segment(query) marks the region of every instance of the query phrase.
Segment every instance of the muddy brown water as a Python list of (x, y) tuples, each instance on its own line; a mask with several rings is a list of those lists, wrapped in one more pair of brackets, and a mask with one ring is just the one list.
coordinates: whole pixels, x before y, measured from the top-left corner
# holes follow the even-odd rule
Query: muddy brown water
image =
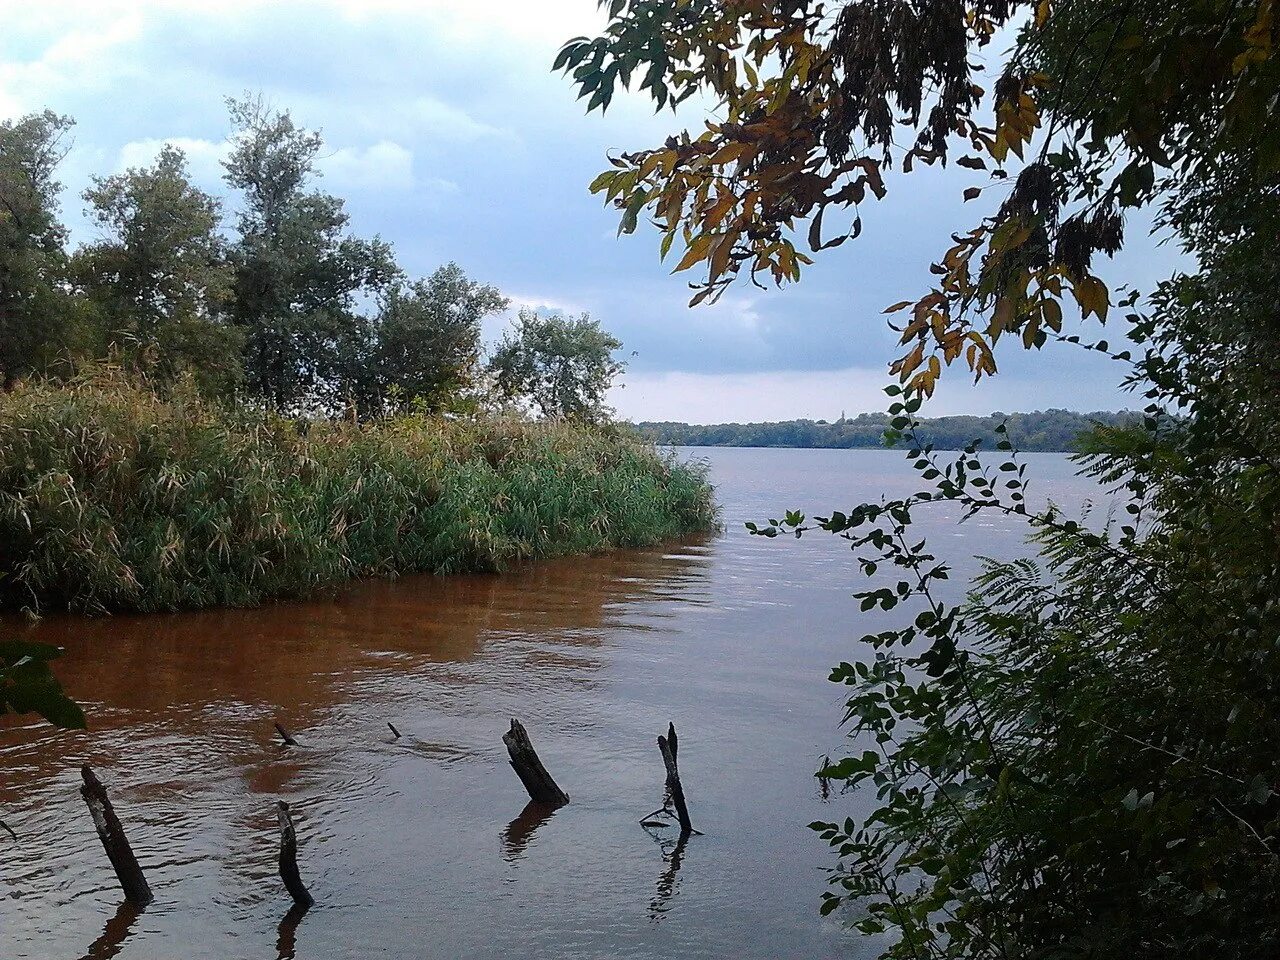
[[(94, 620), (51, 618), (31, 627), (9, 620), (0, 629), (65, 646), (58, 672), (92, 718), (90, 733), (69, 733), (12, 721), (0, 731), (0, 814), (20, 839), (0, 835), (0, 956), (3, 960), (228, 958), (861, 958), (876, 951), (816, 911), (829, 852), (804, 824), (858, 814), (866, 802), (855, 795), (824, 799), (813, 773), (824, 754), (840, 750), (840, 691), (824, 679), (831, 664), (857, 655), (857, 637), (878, 625), (859, 617), (850, 593), (862, 587), (849, 551), (831, 537), (771, 542), (745, 535), (741, 523), (792, 509), (838, 508), (914, 489), (916, 480), (898, 452), (690, 449), (681, 455), (707, 458), (725, 516), (724, 533), (655, 549), (549, 562), (502, 576), (419, 577), (356, 585), (316, 601), (248, 610)], [(79, 764), (86, 762), (106, 781), (157, 898), (140, 916), (120, 906), (122, 899), (77, 790)], [(918, 521), (962, 580), (975, 569), (974, 555), (1020, 554), (1022, 529), (1006, 518), (977, 518), (962, 526), (940, 511)], [(654, 740), (672, 720), (679, 730), (681, 768), (697, 835), (680, 850), (636, 822), (662, 802), (663, 765)], [(529, 811), (500, 739), (512, 716), (521, 718), (546, 764), (573, 800), (548, 818)], [(301, 868), (318, 904), (298, 919), (276, 874), (275, 800), (289, 800), (298, 826)], [(1059, 455), (1030, 456), (1034, 494), (1072, 509), (1097, 491)], [(300, 745), (285, 749), (273, 731), (275, 721), (289, 728)]]

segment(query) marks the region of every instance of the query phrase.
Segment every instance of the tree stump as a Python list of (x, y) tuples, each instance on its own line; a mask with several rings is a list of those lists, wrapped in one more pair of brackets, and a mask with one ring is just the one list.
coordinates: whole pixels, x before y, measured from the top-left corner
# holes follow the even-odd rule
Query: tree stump
[(280, 875), (288, 891), (298, 905), (308, 907), (315, 902), (300, 877), (297, 862), (297, 845), (296, 834), (289, 807), (285, 801), (278, 801), (277, 805), (281, 844), (279, 862)]
[(555, 807), (563, 806), (570, 801), (569, 795), (562, 790), (547, 771), (536, 753), (522, 724), (517, 719), (512, 719), (510, 730), (502, 738), (509, 752), (511, 765), (520, 778), (533, 801)]
[(80, 768), (84, 782), (79, 790), (87, 805), (100, 839), (128, 901), (142, 908), (152, 902), (153, 895), (130, 845), (105, 789), (89, 766), (85, 764)]
[(666, 770), (666, 786), (675, 810), (681, 829), (681, 836), (686, 837), (695, 832), (692, 827), (677, 764), (678, 738), (673, 724), (669, 724), (667, 737), (658, 736), (658, 744)]

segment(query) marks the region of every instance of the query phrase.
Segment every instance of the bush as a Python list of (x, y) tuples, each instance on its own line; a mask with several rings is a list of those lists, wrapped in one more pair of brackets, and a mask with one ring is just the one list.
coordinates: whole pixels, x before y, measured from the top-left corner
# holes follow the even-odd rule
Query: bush
[(324, 421), (298, 421), (249, 409), (226, 410), (182, 393), (165, 399), (110, 372), (98, 372), (68, 384), (30, 383), (0, 397), (0, 606), (91, 612), (148, 611), (255, 604), (271, 598), (298, 597), (351, 578), (422, 572), (495, 571), (523, 561), (560, 554), (645, 545), (716, 524), (711, 488), (700, 470), (660, 455), (654, 448), (610, 428), (507, 420), (445, 420), (412, 415), (363, 425)]

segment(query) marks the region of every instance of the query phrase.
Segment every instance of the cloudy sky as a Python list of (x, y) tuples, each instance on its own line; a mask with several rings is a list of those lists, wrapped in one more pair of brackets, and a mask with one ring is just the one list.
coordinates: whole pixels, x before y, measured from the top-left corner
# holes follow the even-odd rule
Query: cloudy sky
[[(0, 0), (0, 118), (48, 107), (77, 118), (74, 145), (63, 170), (65, 218), (78, 241), (90, 237), (79, 196), (90, 176), (150, 162), (162, 142), (176, 142), (187, 151), (197, 181), (222, 193), (219, 162), (228, 130), (224, 98), (259, 91), (326, 136), (323, 188), (346, 198), (355, 231), (392, 241), (407, 272), (423, 275), (451, 259), (522, 304), (573, 312), (588, 311), (625, 342), (631, 366), (614, 403), (628, 418), (706, 421), (834, 417), (883, 407), (884, 370), (895, 346), (880, 310), (927, 288), (929, 260), (941, 252), (949, 233), (977, 215), (959, 202), (965, 171), (927, 172), (891, 184), (890, 198), (865, 210), (862, 238), (826, 254), (799, 285), (779, 291), (734, 288), (716, 306), (688, 309), (686, 280), (659, 264), (655, 232), (616, 239), (616, 217), (586, 191), (607, 152), (655, 144), (680, 125), (701, 126), (705, 108), (655, 116), (643, 100), (619, 98), (606, 116), (585, 116), (567, 81), (548, 70), (562, 41), (597, 29), (596, 0), (270, 0)], [(1000, 376), (974, 389), (957, 369), (931, 405), (935, 414), (1041, 408), (1112, 409), (1136, 403), (1117, 391), (1117, 368), (1098, 356), (1064, 348), (1029, 358), (1005, 351)], [(1167, 269), (1170, 256), (1148, 244), (1128, 255), (1126, 274), (1147, 285)]]

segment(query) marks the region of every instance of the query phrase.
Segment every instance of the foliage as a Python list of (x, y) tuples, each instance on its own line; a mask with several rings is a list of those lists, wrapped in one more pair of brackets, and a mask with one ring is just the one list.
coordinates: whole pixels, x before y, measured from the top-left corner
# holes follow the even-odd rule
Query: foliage
[(456, 408), (475, 392), (480, 384), (481, 320), (507, 309), (508, 301), (497, 289), (470, 279), (452, 262), (434, 272), (430, 278), (391, 290), (378, 316), (375, 351), (378, 400), (383, 403), (390, 401), (402, 409), (413, 406), (433, 412)]
[(606, 418), (609, 412), (605, 404), (607, 391), (626, 365), (612, 356), (623, 347), (621, 343), (584, 314), (573, 319), (556, 315), (543, 316), (526, 309), (520, 311), (514, 331), (508, 333), (493, 354), (489, 367), (498, 395), (505, 399), (527, 398), (544, 417), (597, 421)]
[(167, 400), (109, 370), (85, 375), (65, 386), (33, 381), (0, 397), (0, 605), (90, 612), (168, 610), (216, 605), (250, 605), (274, 597), (299, 596), (353, 577), (494, 570), (539, 557), (651, 543), (715, 524), (711, 491), (698, 469), (677, 463), (616, 428), (507, 420), (442, 420), (416, 414), (362, 425), (324, 420), (297, 421), (268, 413), (224, 409), (177, 390)]
[(98, 309), (108, 350), (127, 359), (131, 367), (145, 373), (153, 383), (171, 383), (186, 373), (192, 374), (207, 395), (231, 394), (239, 377), (240, 332), (227, 323), (232, 276), (220, 232), (220, 202), (190, 183), (184, 153), (166, 144), (153, 167), (95, 180), (93, 187), (84, 193), (94, 220), (107, 237), (76, 252), (72, 270), (86, 296)]
[(249, 391), (281, 410), (297, 410), (311, 405), (334, 405), (363, 392), (356, 377), (371, 361), (367, 321), (356, 309), (361, 298), (379, 296), (401, 277), (388, 245), (376, 239), (368, 242), (344, 234), (349, 220), (338, 197), (308, 190), (322, 143), (319, 134), (299, 128), (288, 113), (274, 110), (259, 99), (228, 102), (237, 135), (226, 165), (228, 185), (243, 192), (243, 209), (238, 218), (239, 238), (230, 255), (235, 269), (232, 317), (245, 333), (244, 374)]
[(233, 231), (223, 234), (222, 201), (192, 184), (182, 150), (165, 144), (153, 165), (95, 179), (83, 197), (101, 238), (67, 254), (66, 232), (58, 220), (56, 172), (70, 120), (47, 112), (0, 124), (0, 388), (10, 390), (25, 376), (73, 376), (77, 366), (105, 361), (128, 368), (162, 391), (189, 379), (205, 397), (269, 405), (278, 412), (376, 417), (390, 412), (469, 413), (488, 403), (493, 371), (500, 371), (501, 400), (537, 407), (548, 416), (604, 417), (603, 392), (622, 367), (609, 355), (621, 345), (589, 320), (523, 318), (490, 369), (482, 360), (481, 322), (510, 305), (497, 288), (473, 280), (451, 262), (424, 279), (410, 281), (399, 268), (388, 243), (351, 236), (342, 199), (313, 189), (323, 138), (259, 98), (228, 101), (234, 131), (224, 179), (240, 196)]
[[(1280, 704), (1271, 678), (1280, 665), (1278, 479), (1274, 397), (1256, 390), (1279, 375), (1274, 354), (1203, 348), (1205, 327), (1223, 323), (1245, 338), (1277, 332), (1274, 309), (1255, 314), (1258, 297), (1229, 264), (1257, 271), (1248, 242), (1196, 276), (1164, 284), (1151, 316), (1135, 315), (1135, 334), (1152, 340), (1130, 381), (1152, 400), (1142, 425), (1100, 430), (1081, 462), (1115, 490), (1114, 510), (1099, 527), (1028, 506), (1026, 467), (1003, 439), (999, 465), (990, 467), (973, 447), (948, 464), (925, 443), (909, 453), (927, 486), (911, 497), (818, 518), (816, 526), (848, 539), (873, 587), (858, 594), (863, 611), (909, 609), (899, 626), (863, 637), (869, 658), (837, 666), (831, 679), (852, 688), (847, 708), (855, 750), (822, 774), (874, 790), (880, 805), (863, 820), (813, 824), (841, 855), (824, 908), (857, 902), (857, 927), (870, 934), (893, 930), (885, 957), (1251, 957), (1265, 955), (1280, 936), (1280, 912)], [(988, 561), (967, 603), (950, 602), (944, 591), (949, 568), (910, 535), (914, 514), (944, 504), (1023, 517), (1035, 531), (1042, 561)], [(900, 428), (913, 435), (919, 398), (895, 403)], [(801, 515), (756, 530), (767, 537), (809, 529)], [(1273, 255), (1269, 279), (1280, 279)], [(1271, 414), (1256, 415), (1262, 397)]]
[[(646, 210), (662, 233), (663, 257), (679, 241), (682, 252), (675, 269), (704, 268), (693, 302), (716, 296), (742, 272), (784, 283), (797, 280), (810, 258), (796, 246), (800, 222), (808, 221), (807, 244), (813, 254), (838, 245), (861, 232), (860, 204), (887, 195), (889, 170), (948, 163), (989, 173), (989, 182), (966, 189), (966, 200), (990, 191), (1005, 193), (996, 212), (961, 234), (932, 268), (938, 283), (924, 295), (889, 308), (912, 311), (899, 328), (904, 351), (891, 369), (911, 391), (931, 395), (944, 365), (963, 358), (977, 378), (996, 371), (994, 343), (1014, 334), (1030, 349), (1062, 334), (1063, 301), (1070, 293), (1083, 315), (1106, 320), (1112, 296), (1092, 265), (1096, 254), (1112, 255), (1124, 241), (1124, 214), (1153, 202), (1165, 180), (1213, 179), (1234, 166), (1264, 175), (1280, 169), (1280, 125), (1274, 123), (1277, 60), (1273, 0), (1226, 4), (1220, 0), (1132, 1), (1120, 8), (1095, 0), (979, 0), (967, 3), (878, 0), (830, 6), (817, 0), (608, 0), (609, 27), (597, 38), (577, 38), (564, 45), (554, 66), (571, 74), (589, 109), (607, 109), (616, 89), (636, 82), (660, 107), (703, 95), (715, 111), (701, 132), (681, 131), (656, 148), (619, 155), (591, 186), (621, 210), (621, 232), (633, 231)], [(1015, 30), (1018, 40), (995, 81), (981, 83), (982, 52), (1001, 32)], [(1038, 131), (1042, 148), (1027, 150)]]
[(17, 120), (0, 122), (0, 388), (8, 389), (22, 376), (51, 370), (67, 348), (76, 347), (77, 331), (70, 306), (60, 286), (66, 267), (63, 246), (65, 231), (58, 216), (56, 169), (64, 153), (63, 141), (73, 122), (46, 110)]
[[(717, 295), (741, 272), (794, 282), (806, 261), (793, 236), (805, 219), (813, 252), (858, 234), (857, 205), (887, 191), (889, 167), (948, 162), (990, 173), (991, 183), (966, 189), (965, 200), (1000, 191), (1003, 201), (934, 263), (935, 288), (888, 309), (907, 313), (889, 411), (923, 483), (917, 494), (807, 520), (796, 511), (752, 529), (768, 538), (820, 529), (848, 539), (870, 584), (859, 604), (887, 628), (863, 636), (864, 657), (837, 666), (831, 679), (847, 687), (851, 750), (820, 774), (862, 789), (873, 810), (858, 820), (814, 824), (839, 855), (824, 911), (843, 908), (886, 958), (1249, 958), (1273, 954), (1280, 937), (1280, 705), (1272, 679), (1280, 666), (1277, 390), (1276, 236), (1280, 236), (1280, 70), (1273, 0), (1100, 3), (1094, 0), (946, 3), (869, 0), (828, 9), (814, 2), (613, 0), (604, 36), (569, 42), (557, 61), (599, 108), (635, 75), (660, 105), (708, 93), (719, 112), (697, 137), (682, 132), (657, 149), (622, 155), (592, 186), (620, 207), (624, 232), (649, 210), (668, 250), (681, 239), (679, 269), (705, 268), (695, 301)], [(1060, 339), (1067, 295), (1100, 323), (1122, 309), (1139, 353), (1086, 343), (1132, 369), (1127, 384), (1147, 401), (1142, 423), (1102, 428), (1089, 437), (1082, 467), (1108, 485), (1115, 506), (1099, 521), (1032, 505), (1026, 466), (1002, 431), (995, 465), (971, 447), (948, 459), (923, 437), (919, 413), (946, 365), (963, 357), (977, 377), (995, 372), (994, 342), (1013, 333), (1030, 349)], [(949, 566), (913, 535), (912, 519), (925, 509), (999, 513), (1029, 524), (1040, 560), (989, 561), (966, 601), (949, 589)], [(1126, 215), (1151, 204), (1198, 266), (1163, 283), (1143, 307), (1135, 291), (1117, 299), (1094, 271), (1095, 258), (1121, 249)], [(976, 84), (983, 49), (1004, 29), (1018, 34), (994, 84)], [(822, 222), (835, 212), (846, 218), (830, 242)]]
[(0, 641), (0, 715), (7, 713), (22, 714), (35, 713), (54, 725), (63, 728), (84, 729), (86, 724), (83, 712), (65, 693), (50, 669), (49, 662), (62, 655), (60, 649), (45, 644), (17, 641)]
[[(831, 422), (804, 420), (769, 423), (694, 425), (671, 422), (635, 424), (641, 434), (656, 443), (664, 445), (816, 448), (872, 448), (890, 446), (903, 447), (906, 441), (891, 432), (891, 416), (884, 414), (864, 414)], [(1100, 411), (1087, 414), (1053, 409), (1026, 413), (1005, 414), (997, 412), (987, 416), (952, 416), (919, 420), (915, 435), (939, 450), (961, 450), (977, 437), (992, 446), (1001, 437), (996, 429), (1003, 424), (1007, 437), (1022, 451), (1074, 451), (1081, 437), (1098, 425), (1117, 427), (1141, 421), (1138, 413)]]

